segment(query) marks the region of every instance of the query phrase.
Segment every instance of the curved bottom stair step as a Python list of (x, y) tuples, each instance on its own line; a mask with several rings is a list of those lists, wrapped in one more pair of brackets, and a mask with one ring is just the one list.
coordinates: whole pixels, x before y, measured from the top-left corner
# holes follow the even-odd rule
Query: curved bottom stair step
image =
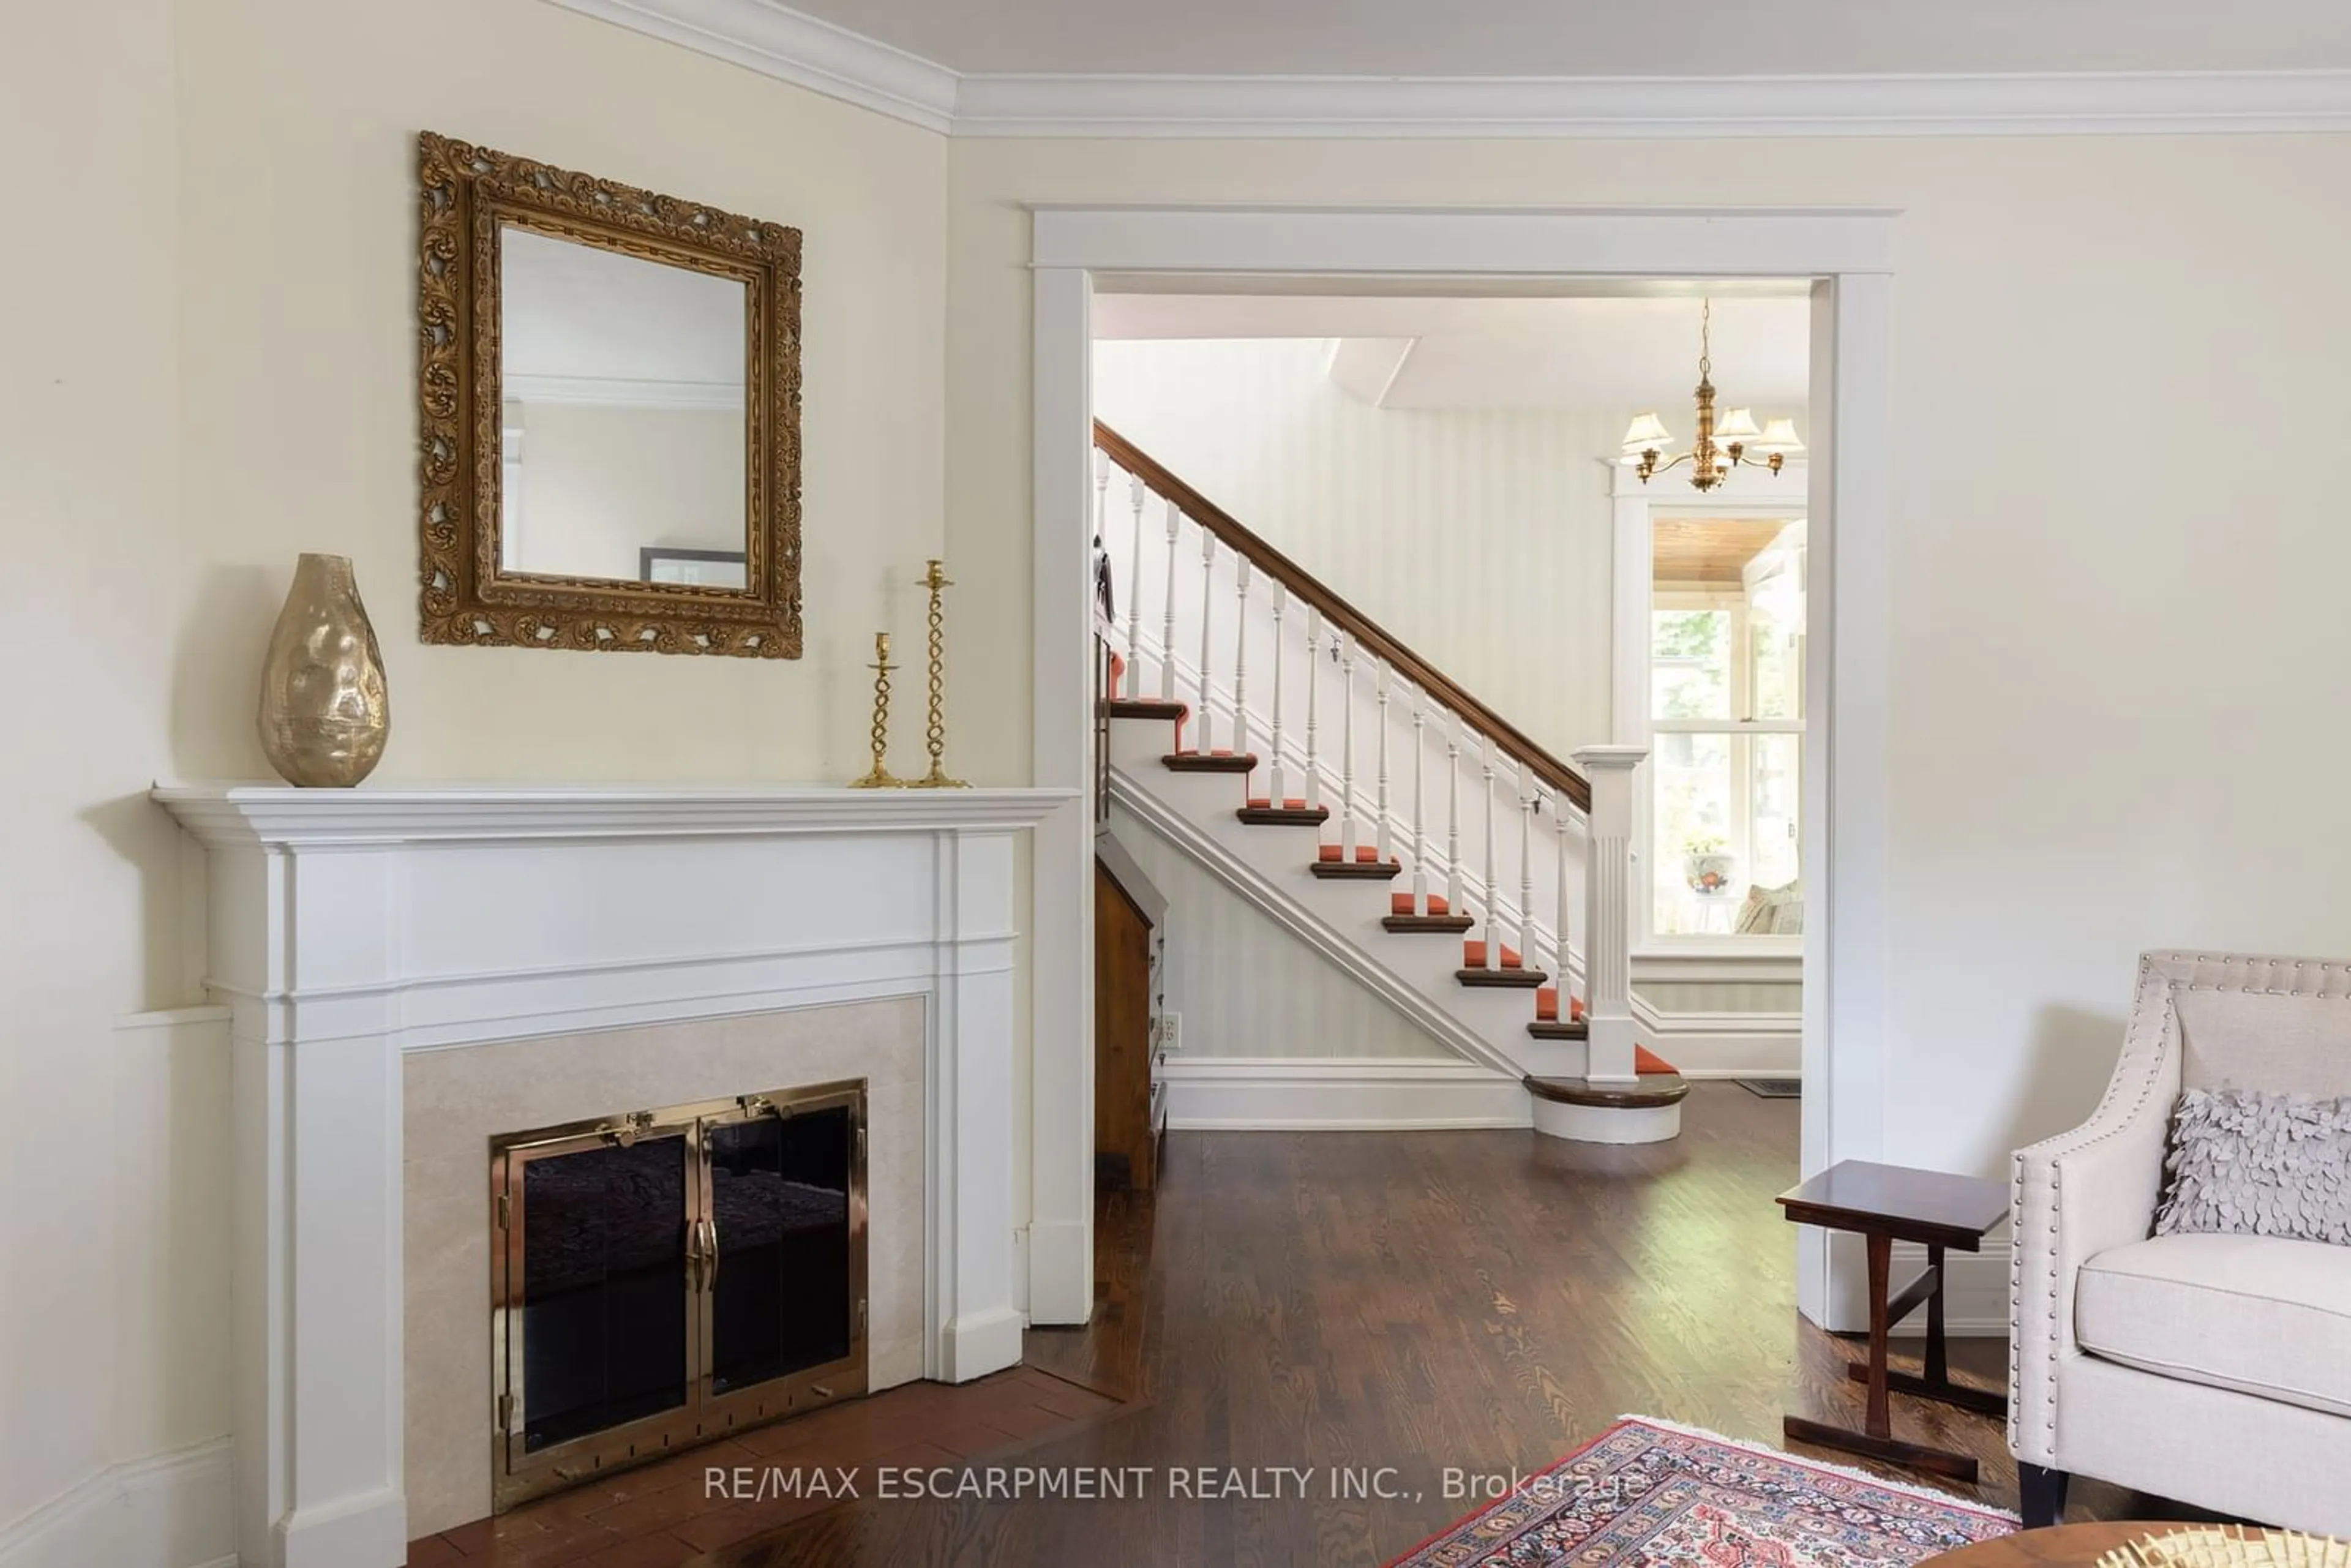
[(1641, 1074), (1634, 1083), (1613, 1082), (1593, 1083), (1584, 1079), (1528, 1077), (1522, 1081), (1529, 1092), (1540, 1098), (1563, 1104), (1610, 1109), (1646, 1109), (1677, 1104), (1688, 1094), (1688, 1083), (1677, 1073), (1670, 1071)]

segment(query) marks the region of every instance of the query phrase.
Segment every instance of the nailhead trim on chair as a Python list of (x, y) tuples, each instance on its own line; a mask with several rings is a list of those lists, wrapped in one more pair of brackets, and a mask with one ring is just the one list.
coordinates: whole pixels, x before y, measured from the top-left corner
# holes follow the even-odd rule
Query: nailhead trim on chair
[[(2011, 1451), (2037, 1462), (2056, 1466), (2056, 1387), (2064, 1290), (2056, 1242), (2064, 1210), (2064, 1169), (2067, 1158), (2120, 1136), (2148, 1106), (2169, 1053), (2182, 1040), (2176, 998), (2180, 990), (2351, 1000), (2351, 964), (2313, 960), (2258, 958), (2173, 951), (2143, 955), (2122, 1055), (2095, 1113), (2081, 1126), (2016, 1153), (2011, 1163), (2011, 1204), (2020, 1221), (2023, 1218), (2028, 1161), (2044, 1166), (2048, 1172), (2049, 1209), (2046, 1249), (2051, 1264), (2045, 1286), (2046, 1375), (2051, 1394), (2042, 1426), (2047, 1450), (2039, 1456), (2027, 1453), (2023, 1441), (2023, 1399), (2011, 1397), (2008, 1429)], [(2011, 1393), (2022, 1393), (2024, 1263), (2020, 1247), (2011, 1260)], [(2147, 979), (2152, 973), (2168, 981), (2156, 996), (2161, 1006), (2150, 1014)]]

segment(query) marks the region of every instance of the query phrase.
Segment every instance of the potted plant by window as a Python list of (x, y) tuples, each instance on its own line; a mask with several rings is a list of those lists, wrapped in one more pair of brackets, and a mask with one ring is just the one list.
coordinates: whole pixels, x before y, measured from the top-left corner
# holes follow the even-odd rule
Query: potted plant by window
[(1735, 890), (1737, 863), (1735, 856), (1728, 851), (1726, 841), (1718, 835), (1704, 835), (1686, 841), (1685, 882), (1692, 892), (1704, 898), (1726, 897)]

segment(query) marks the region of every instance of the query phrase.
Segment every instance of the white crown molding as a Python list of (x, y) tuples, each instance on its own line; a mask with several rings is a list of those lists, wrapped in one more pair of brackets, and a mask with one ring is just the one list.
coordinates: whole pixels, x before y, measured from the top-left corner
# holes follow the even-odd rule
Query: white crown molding
[(566, 9), (619, 25), (937, 132), (949, 132), (957, 96), (958, 76), (944, 67), (767, 0), (551, 0)]
[(1384, 78), (1272, 77), (964, 77), (957, 91), (953, 134), (977, 137), (1270, 138), (1566, 138), (2075, 134), (2351, 131), (2351, 72), (2294, 72), (1555, 78)]
[(553, 375), (509, 374), (502, 378), (501, 395), (526, 403), (695, 410), (738, 411), (745, 405), (742, 382)]
[(1945, 74), (1743, 77), (1489, 78), (964, 74), (767, 0), (550, 0), (554, 3), (946, 135), (1008, 138), (1559, 138), (2270, 133), (2351, 131), (2351, 71)]

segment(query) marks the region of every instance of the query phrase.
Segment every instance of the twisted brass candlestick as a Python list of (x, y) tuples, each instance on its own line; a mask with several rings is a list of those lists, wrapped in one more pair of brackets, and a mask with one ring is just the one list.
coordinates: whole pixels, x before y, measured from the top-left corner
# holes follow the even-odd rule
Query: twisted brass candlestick
[(891, 686), (889, 674), (896, 666), (889, 663), (890, 639), (888, 632), (875, 633), (876, 662), (868, 667), (876, 671), (874, 706), (871, 735), (872, 766), (868, 774), (853, 781), (851, 788), (866, 789), (902, 787), (905, 782), (888, 772), (885, 760)]
[(914, 788), (968, 788), (967, 782), (948, 777), (944, 770), (944, 645), (942, 590), (953, 583), (945, 577), (941, 559), (928, 559), (925, 576), (917, 581), (929, 590), (928, 629), (928, 711), (925, 735), (931, 767), (927, 776), (912, 783)]

